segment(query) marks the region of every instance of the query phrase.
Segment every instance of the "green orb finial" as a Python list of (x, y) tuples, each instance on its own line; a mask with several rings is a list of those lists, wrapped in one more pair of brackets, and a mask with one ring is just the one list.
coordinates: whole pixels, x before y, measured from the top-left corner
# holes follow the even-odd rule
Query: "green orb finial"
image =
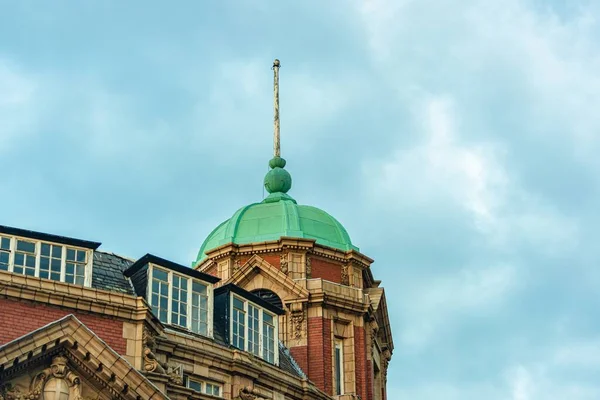
[(266, 190), (270, 193), (286, 193), (290, 190), (292, 183), (291, 175), (283, 168), (286, 164), (286, 161), (280, 157), (274, 157), (269, 161), (269, 165), (272, 169), (267, 173), (264, 179), (264, 185)]

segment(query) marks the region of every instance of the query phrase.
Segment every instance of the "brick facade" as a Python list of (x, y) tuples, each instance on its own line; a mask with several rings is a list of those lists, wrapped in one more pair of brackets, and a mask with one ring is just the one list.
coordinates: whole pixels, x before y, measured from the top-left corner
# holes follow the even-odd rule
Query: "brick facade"
[(367, 389), (366, 391), (367, 382), (366, 375), (370, 372), (366, 368), (366, 354), (365, 331), (364, 327), (354, 327), (355, 360), (355, 377), (356, 391), (359, 396), (364, 399), (371, 399), (372, 397), (367, 397)]
[(311, 259), (312, 274), (311, 275), (312, 278), (321, 278), (328, 281), (336, 283), (341, 283), (342, 279), (341, 276), (341, 265), (321, 259), (315, 257)]
[(7, 299), (0, 299), (0, 340), (0, 345), (4, 344), (18, 338), (59, 319), (69, 314), (73, 314), (84, 324), (118, 353), (122, 355), (126, 355), (126, 339), (123, 338), (123, 322), (108, 318), (50, 306), (46, 304), (32, 303)]

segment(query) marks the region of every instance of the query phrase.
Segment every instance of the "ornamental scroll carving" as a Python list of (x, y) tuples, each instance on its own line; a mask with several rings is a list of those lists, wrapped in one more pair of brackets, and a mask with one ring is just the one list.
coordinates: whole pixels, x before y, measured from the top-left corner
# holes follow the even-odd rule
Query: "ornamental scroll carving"
[(241, 260), (239, 258), (235, 258), (233, 264), (233, 274), (237, 273), (238, 269), (239, 271), (241, 267)]
[(299, 339), (302, 337), (303, 331), (304, 316), (304, 312), (302, 310), (300, 311), (296, 311), (292, 312), (291, 316), (292, 328), (292, 332), (293, 336), (295, 339)]
[(311, 279), (312, 277), (312, 272), (311, 259), (309, 255), (307, 253), (306, 258), (305, 265), (306, 273), (306, 277), (307, 279)]
[(23, 391), (19, 387), (8, 384), (0, 388), (0, 400), (83, 400), (81, 393), (81, 381), (78, 375), (74, 374), (67, 365), (67, 359), (63, 356), (57, 356), (52, 359), (50, 367), (35, 375), (30, 384), (28, 391)]
[(154, 352), (156, 344), (155, 338), (147, 327), (145, 326), (143, 331), (142, 340), (144, 348), (143, 351), (144, 367), (144, 373), (153, 372), (164, 374), (165, 370), (164, 369), (156, 358)]
[(180, 364), (176, 365), (170, 366), (167, 367), (167, 373), (169, 381), (170, 382), (177, 385), (183, 385), (183, 366)]

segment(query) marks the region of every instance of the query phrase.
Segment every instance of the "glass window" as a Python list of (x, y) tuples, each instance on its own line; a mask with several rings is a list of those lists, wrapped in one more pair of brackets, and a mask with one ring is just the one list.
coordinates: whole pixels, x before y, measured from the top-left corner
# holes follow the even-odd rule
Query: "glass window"
[(341, 340), (336, 340), (334, 350), (334, 367), (335, 389), (335, 395), (343, 395), (343, 381), (344, 377), (343, 370), (343, 348)]
[(66, 261), (65, 278), (65, 282), (69, 283), (73, 283), (83, 285), (85, 278), (85, 268), (87, 255), (86, 251), (77, 249), (67, 248)]
[(11, 238), (7, 237), (0, 236), (0, 270), (7, 271), (9, 270), (10, 254), (10, 248)]
[(188, 379), (188, 388), (192, 389), (198, 392), (202, 392), (202, 382), (191, 379)]
[(26, 275), (35, 276), (35, 266), (36, 262), (35, 247), (36, 247), (35, 242), (33, 242), (22, 240), (17, 240), (13, 272)]
[(211, 395), (216, 396), (220, 396), (220, 387), (221, 386), (208, 383), (205, 384), (206, 389), (205, 393)]
[(274, 317), (266, 312), (263, 312), (263, 357), (267, 362), (274, 363), (275, 361), (275, 330)]
[(193, 280), (192, 287), (192, 328), (191, 326), (192, 331), (204, 335), (208, 335), (208, 290), (207, 286)]
[(168, 273), (160, 269), (153, 268), (152, 272), (151, 301), (152, 310), (162, 323), (168, 323), (168, 310), (169, 292)]
[(187, 287), (189, 279), (173, 274), (171, 312), (171, 323), (185, 327), (187, 327), (187, 302), (188, 292)]
[(232, 325), (233, 333), (233, 346), (245, 351), (245, 338), (246, 314), (244, 310), (244, 302), (235, 297), (233, 299), (233, 327)]
[(260, 357), (260, 329), (259, 316), (260, 310), (257, 308), (249, 304), (248, 307), (248, 351)]
[(40, 266), (39, 277), (42, 278), (60, 281), (61, 277), (63, 247), (61, 246), (42, 243), (41, 245)]

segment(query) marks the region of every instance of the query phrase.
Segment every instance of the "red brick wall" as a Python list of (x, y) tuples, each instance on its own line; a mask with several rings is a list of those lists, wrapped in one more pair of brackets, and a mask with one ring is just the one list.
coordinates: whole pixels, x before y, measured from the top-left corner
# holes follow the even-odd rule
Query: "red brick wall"
[(209, 270), (203, 271), (207, 274), (217, 277), (219, 277), (218, 274), (218, 267), (217, 265), (213, 265), (213, 266), (208, 269)]
[(320, 317), (308, 318), (308, 376), (310, 380), (314, 382), (317, 387), (327, 393), (331, 395), (333, 390), (332, 375), (332, 354), (331, 331), (331, 320)]
[(341, 266), (332, 262), (316, 258), (311, 258), (311, 266), (312, 272), (311, 277), (314, 278), (322, 278), (322, 279), (337, 283), (341, 283)]
[(298, 346), (290, 348), (290, 352), (295, 360), (303, 371), (308, 375), (309, 370), (308, 359), (308, 346)]
[(84, 324), (98, 336), (104, 340), (113, 350), (122, 355), (126, 355), (126, 341), (123, 337), (123, 323), (119, 321), (91, 314), (80, 313), (43, 304), (38, 304), (7, 299), (0, 299), (0, 345), (1, 345), (27, 334), (34, 330), (57, 320), (69, 314), (73, 314)]
[(366, 369), (367, 385), (367, 398), (368, 400), (372, 400), (374, 397), (374, 376), (373, 365), (373, 361), (366, 361), (367, 371)]
[(366, 368), (366, 354), (365, 331), (364, 327), (354, 327), (355, 362), (355, 381), (357, 394), (363, 399), (370, 399), (373, 397), (367, 397), (367, 392), (366, 388), (367, 382), (366, 376), (369, 372)]

